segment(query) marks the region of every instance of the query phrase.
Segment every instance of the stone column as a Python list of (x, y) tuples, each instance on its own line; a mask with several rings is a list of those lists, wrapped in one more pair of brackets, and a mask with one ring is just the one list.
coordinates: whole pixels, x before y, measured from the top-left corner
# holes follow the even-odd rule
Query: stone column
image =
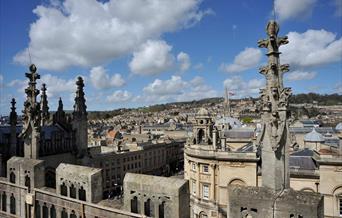
[(145, 198), (142, 196), (138, 198), (138, 200), (140, 204), (140, 209), (139, 213), (142, 214), (144, 214), (145, 213), (144, 208)]
[(155, 218), (159, 218), (159, 205), (160, 203), (158, 199), (156, 199), (153, 201), (150, 202), (154, 204), (154, 216)]
[(201, 195), (200, 194), (200, 165), (197, 161), (197, 166), (196, 164), (197, 168), (196, 166), (197, 170), (196, 168), (197, 171), (196, 176), (197, 174), (196, 181), (196, 187), (197, 185), (196, 190), (196, 194), (199, 199)]
[(215, 170), (216, 164), (210, 164), (211, 168), (212, 175), (211, 176), (211, 180), (210, 195), (210, 200), (214, 202), (216, 201), (215, 198)]

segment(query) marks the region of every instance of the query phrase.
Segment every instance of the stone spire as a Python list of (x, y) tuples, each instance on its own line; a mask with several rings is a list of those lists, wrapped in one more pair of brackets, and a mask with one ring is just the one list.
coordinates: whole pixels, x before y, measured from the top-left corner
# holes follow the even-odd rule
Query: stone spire
[(16, 147), (17, 141), (16, 133), (17, 117), (16, 109), (15, 105), (16, 103), (14, 98), (12, 98), (11, 105), (10, 120), (9, 119), (10, 123), (10, 152), (11, 156), (13, 156), (17, 155), (17, 145)]
[(86, 107), (83, 87), (84, 89), (84, 83), (82, 77), (78, 77), (78, 79), (76, 83), (77, 87), (76, 93), (75, 100), (73, 115), (73, 122), (72, 122), (75, 133), (77, 152), (79, 157), (83, 157), (86, 153), (86, 152), (88, 145), (88, 139), (87, 120), (87, 116)]
[(48, 103), (46, 92), (46, 85), (44, 82), (42, 85), (41, 91), (42, 91), (41, 95), (41, 99), (40, 103), (41, 107), (41, 126), (43, 126), (47, 124), (48, 122), (50, 117)]
[(74, 119), (83, 119), (87, 117), (86, 106), (85, 102), (86, 102), (85, 98), (84, 97), (84, 92), (83, 87), (84, 89), (84, 83), (82, 77), (78, 77), (78, 79), (76, 83), (77, 87), (75, 100), (74, 109), (73, 115)]
[(40, 79), (40, 75), (36, 72), (37, 70), (36, 66), (33, 63), (29, 68), (31, 72), (24, 75), (29, 79), (28, 86), (25, 90), (26, 95), (27, 95), (26, 99), (24, 103), (23, 117), (24, 125), (22, 131), (20, 135), (24, 140), (24, 153), (25, 157), (30, 158), (37, 159), (39, 156), (40, 127), (41, 121), (41, 117), (40, 105), (37, 101), (37, 95), (39, 94), (39, 90), (36, 89), (37, 79)]
[(260, 73), (266, 77), (266, 87), (261, 90), (261, 109), (263, 125), (262, 133), (258, 139), (257, 144), (261, 146), (262, 152), (262, 185), (273, 190), (278, 191), (289, 188), (289, 151), (288, 151), (290, 142), (289, 137), (288, 121), (289, 117), (288, 104), (288, 99), (291, 94), (290, 88), (284, 88), (283, 83), (283, 74), (289, 71), (289, 65), (280, 65), (279, 54), (280, 56), (279, 48), (280, 46), (288, 43), (287, 37), (278, 37), (279, 25), (274, 21), (269, 21), (266, 30), (268, 38), (263, 40), (259, 40), (258, 43), (259, 47), (267, 49), (268, 64), (265, 66), (260, 68)]
[(61, 98), (60, 96), (58, 103), (58, 108), (54, 115), (53, 116), (53, 122), (55, 123), (66, 124), (66, 115), (63, 108), (63, 103)]

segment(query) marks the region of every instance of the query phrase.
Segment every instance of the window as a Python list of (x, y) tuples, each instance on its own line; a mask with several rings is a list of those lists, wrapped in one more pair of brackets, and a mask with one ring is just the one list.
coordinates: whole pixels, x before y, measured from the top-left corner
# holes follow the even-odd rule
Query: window
[(196, 164), (194, 163), (192, 163), (192, 170), (195, 171), (196, 169)]
[(192, 180), (192, 192), (195, 196), (196, 194), (196, 181), (194, 180)]
[(203, 171), (204, 173), (208, 173), (209, 172), (208, 165), (203, 165)]
[(208, 200), (209, 198), (209, 185), (205, 184), (203, 184), (203, 194), (202, 192), (203, 196), (203, 200), (204, 199)]
[(16, 178), (14, 172), (11, 172), (10, 175), (10, 181), (11, 183), (15, 183)]
[(342, 195), (339, 199), (339, 214), (341, 218), (342, 216)]

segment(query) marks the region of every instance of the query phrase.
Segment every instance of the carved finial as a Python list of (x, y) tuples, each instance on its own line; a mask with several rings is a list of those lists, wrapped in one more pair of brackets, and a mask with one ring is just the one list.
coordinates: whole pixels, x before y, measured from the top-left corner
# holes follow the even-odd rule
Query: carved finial
[(41, 103), (40, 101), (41, 109), (41, 113), (42, 113), (41, 117), (42, 117), (41, 121), (41, 125), (44, 126), (48, 121), (50, 117), (48, 103), (46, 91), (47, 91), (46, 85), (44, 82), (42, 85), (41, 92), (42, 90), (41, 99)]
[(84, 97), (84, 92), (83, 87), (84, 89), (84, 83), (82, 77), (78, 77), (76, 83), (77, 87), (75, 99), (74, 110), (73, 114), (75, 118), (81, 118), (87, 115), (86, 108), (87, 108), (85, 103), (86, 101)]
[(16, 103), (15, 98), (12, 98), (11, 105), (11, 110), (12, 112), (15, 111), (16, 107), (15, 108)]
[(10, 120), (10, 124), (12, 125), (16, 125), (17, 123), (17, 119), (16, 106), (15, 108), (16, 102), (14, 98), (12, 98), (11, 105)]

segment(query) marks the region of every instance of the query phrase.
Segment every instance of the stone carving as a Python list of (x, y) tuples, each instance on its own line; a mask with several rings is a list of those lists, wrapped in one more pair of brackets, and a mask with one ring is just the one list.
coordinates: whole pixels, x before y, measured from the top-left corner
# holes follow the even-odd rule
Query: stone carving
[[(289, 71), (289, 64), (280, 65), (279, 56), (280, 55), (279, 48), (280, 46), (288, 43), (287, 37), (278, 37), (279, 25), (274, 21), (270, 21), (266, 27), (267, 39), (259, 40), (258, 43), (259, 47), (267, 49), (268, 64), (260, 68), (259, 72), (266, 77), (266, 87), (260, 90), (260, 110), (262, 114), (262, 131), (257, 140), (257, 145), (261, 146), (263, 163), (262, 168), (263, 180), (263, 184), (268, 187), (277, 190), (284, 188), (289, 187), (289, 179), (288, 170), (285, 166), (285, 163), (288, 157), (287, 151), (289, 144), (288, 135), (288, 121), (289, 117), (288, 106), (288, 100), (291, 95), (291, 89), (283, 87), (283, 74)], [(279, 178), (280, 174), (283, 178)]]

